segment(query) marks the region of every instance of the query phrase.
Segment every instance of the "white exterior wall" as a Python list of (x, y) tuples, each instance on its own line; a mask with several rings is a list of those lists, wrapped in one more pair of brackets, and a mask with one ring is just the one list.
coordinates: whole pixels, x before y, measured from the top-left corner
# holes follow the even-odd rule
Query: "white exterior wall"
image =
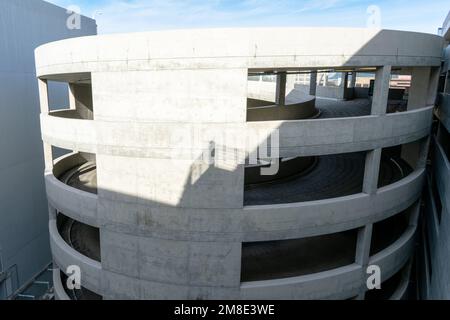
[[(39, 120), (39, 98), (35, 72), (34, 49), (41, 44), (71, 37), (96, 34), (96, 21), (82, 17), (82, 30), (68, 30), (66, 26), (66, 10), (39, 0), (1, 0), (0, 6), (0, 155), (0, 266), (13, 272), (12, 285), (0, 284), (0, 299), (8, 295), (28, 281), (51, 261), (48, 232), (48, 208), (45, 193), (44, 181), (42, 177), (44, 166)], [(52, 85), (50, 90), (53, 107), (68, 103), (66, 85)], [(16, 281), (16, 270), (19, 282)]]

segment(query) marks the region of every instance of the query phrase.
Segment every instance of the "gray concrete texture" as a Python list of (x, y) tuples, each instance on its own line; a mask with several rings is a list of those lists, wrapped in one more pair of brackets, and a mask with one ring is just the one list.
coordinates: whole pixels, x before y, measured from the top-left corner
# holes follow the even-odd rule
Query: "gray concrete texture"
[[(365, 267), (373, 262), (383, 269), (382, 280), (386, 281), (403, 270), (412, 257), (417, 226), (418, 201), (425, 176), (425, 165), (432, 114), (431, 98), (440, 61), (442, 37), (399, 31), (356, 29), (275, 28), (271, 29), (230, 29), (174, 31), (90, 37), (47, 44), (36, 50), (37, 72), (41, 90), (41, 120), (45, 154), (47, 190), (53, 212), (50, 220), (53, 257), (63, 271), (68, 264), (81, 264), (86, 277), (83, 286), (107, 299), (201, 299), (364, 298), (366, 289), (364, 279)], [(373, 67), (376, 74), (374, 97), (368, 114), (349, 117), (331, 117), (303, 120), (276, 120), (247, 122), (248, 72), (269, 71), (315, 70), (322, 67), (339, 68)], [(350, 178), (353, 167), (359, 167), (361, 188), (319, 199), (296, 198), (282, 201), (283, 192), (297, 193), (289, 184), (281, 184), (279, 202), (267, 196), (264, 204), (245, 203), (245, 165), (235, 160), (216, 159), (214, 165), (198, 161), (214, 139), (210, 128), (221, 131), (235, 129), (240, 140), (225, 145), (225, 151), (248, 155), (263, 144), (262, 138), (247, 146), (242, 143), (252, 131), (260, 131), (265, 139), (278, 129), (280, 137), (280, 158), (359, 154), (357, 165), (343, 160), (343, 176)], [(304, 274), (287, 273), (267, 280), (242, 281), (243, 247), (249, 242), (274, 242), (285, 240), (300, 243), (308, 237), (326, 237), (343, 232), (354, 232), (356, 237), (354, 254), (338, 256), (345, 262), (322, 270), (319, 263)], [(101, 260), (96, 261), (70, 247), (57, 230), (55, 218), (58, 210), (72, 219), (99, 229)], [(97, 194), (73, 188), (58, 179), (55, 170), (62, 173), (73, 168), (73, 160), (78, 152), (95, 154)], [(408, 109), (404, 112), (387, 114), (390, 75), (394, 67), (411, 72), (415, 77)], [(92, 85), (92, 102), (89, 91), (70, 90), (70, 110), (55, 113), (49, 111), (47, 86), (49, 80)], [(370, 251), (371, 239), (376, 239), (381, 221), (401, 214), (409, 210), (408, 222), (381, 251)], [(397, 155), (407, 162), (403, 165), (388, 167), (390, 179), (383, 183), (382, 149), (404, 145)], [(200, 128), (202, 144), (170, 139), (175, 132)], [(286, 105), (284, 81), (281, 75), (277, 82), (275, 103)], [(50, 146), (73, 150), (76, 154), (53, 160)], [(71, 185), (85, 185), (80, 174)], [(180, 150), (181, 156), (173, 157), (173, 152)]]

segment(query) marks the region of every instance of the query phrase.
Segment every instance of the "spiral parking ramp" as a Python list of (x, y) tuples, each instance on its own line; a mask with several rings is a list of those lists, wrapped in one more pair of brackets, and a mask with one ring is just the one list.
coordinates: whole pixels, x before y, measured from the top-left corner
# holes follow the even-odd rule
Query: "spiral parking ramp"
[[(41, 123), (46, 163), (45, 178), (50, 209), (49, 231), (54, 261), (63, 273), (53, 277), (62, 285), (54, 287), (58, 298), (89, 299), (90, 292), (107, 299), (360, 299), (373, 297), (365, 286), (365, 265), (376, 264), (383, 270), (381, 282), (391, 289), (376, 297), (398, 299), (406, 296), (417, 227), (418, 204), (424, 179), (424, 157), (431, 125), (432, 106), (428, 105), (435, 70), (441, 63), (441, 38), (432, 35), (386, 30), (350, 29), (277, 28), (273, 29), (204, 30), (174, 31), (80, 38), (47, 44), (36, 49), (36, 66), (41, 98)], [(280, 173), (272, 178), (258, 180), (253, 173), (267, 164), (263, 158), (257, 166), (246, 168), (238, 163), (196, 164), (203, 150), (186, 138), (194, 132), (206, 141), (214, 141), (210, 129), (225, 133), (231, 126), (243, 142), (256, 130), (266, 137), (278, 130)], [(316, 98), (312, 84), (307, 99), (297, 104), (284, 97), (287, 73), (316, 72), (331, 70), (344, 73), (374, 72), (375, 81), (372, 99), (337, 101)], [(275, 105), (249, 105), (248, 74), (277, 74)], [(389, 103), (389, 79), (393, 72), (411, 72), (413, 78), (407, 103), (397, 107)], [(50, 111), (48, 104), (48, 81), (58, 81), (70, 84), (70, 109)], [(72, 264), (82, 268), (82, 287), (89, 291), (72, 293), (64, 291), (64, 272)], [(224, 153), (248, 155), (260, 147), (259, 142), (243, 149), (239, 143), (224, 144)], [(57, 159), (53, 159), (52, 146), (74, 151)], [(416, 84), (414, 78), (431, 79)]]

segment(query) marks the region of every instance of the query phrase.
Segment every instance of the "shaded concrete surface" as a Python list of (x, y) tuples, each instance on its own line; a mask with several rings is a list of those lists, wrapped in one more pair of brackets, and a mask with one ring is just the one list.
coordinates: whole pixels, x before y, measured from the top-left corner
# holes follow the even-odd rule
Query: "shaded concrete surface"
[[(320, 272), (352, 264), (355, 259), (357, 230), (301, 239), (251, 243), (244, 243), (242, 249), (241, 272), (241, 281), (254, 281), (287, 278)], [(314, 165), (306, 170), (298, 170), (298, 174), (271, 182), (247, 185), (244, 194), (244, 205), (260, 205), (299, 202), (326, 199), (358, 193), (362, 190), (366, 152), (359, 152), (316, 157)], [(78, 252), (96, 261), (101, 260), (99, 229), (71, 219), (60, 214), (58, 218), (58, 226), (60, 234), (67, 243)], [(384, 249), (397, 240), (406, 229), (408, 222), (406, 214), (399, 214), (374, 225), (371, 255)], [(96, 163), (88, 162), (68, 170), (59, 179), (74, 188), (93, 193), (97, 193)], [(319, 103), (322, 107), (322, 117), (334, 117), (360, 115), (370, 111), (370, 103), (364, 99), (344, 102), (321, 99)], [(411, 169), (402, 159), (393, 153), (382, 156), (379, 178), (379, 187), (394, 183), (410, 173)], [(389, 297), (398, 285), (395, 276), (386, 281), (386, 289), (372, 294), (375, 298)], [(97, 299), (102, 298), (86, 289), (72, 291), (66, 290), (68, 295), (74, 299)], [(361, 114), (355, 112), (356, 108)]]
[(101, 260), (100, 244), (99, 229), (82, 223), (74, 220), (67, 217), (62, 214), (58, 214), (58, 229), (63, 239), (73, 248), (84, 255), (94, 260), (99, 261)]
[(370, 251), (370, 255), (374, 255), (392, 244), (398, 239), (399, 235), (403, 234), (407, 230), (409, 223), (409, 211), (405, 210), (404, 212), (398, 214), (374, 224), (372, 234), (372, 243)]
[[(344, 196), (362, 192), (365, 162), (365, 153), (362, 152), (318, 157), (318, 162), (315, 168), (306, 174), (299, 177), (293, 177), (270, 184), (247, 186), (244, 195), (244, 205), (263, 205), (300, 202), (326, 199)], [(379, 187), (390, 184), (399, 180), (411, 171), (406, 162), (398, 158), (383, 158), (380, 169)]]
[(88, 192), (97, 194), (97, 176), (96, 167), (95, 163), (88, 162), (80, 166), (77, 166), (69, 170), (62, 175), (59, 179), (63, 182), (77, 189)]
[(244, 243), (242, 250), (241, 282), (251, 281), (266, 280), (284, 278), (304, 275), (329, 270), (354, 263), (357, 233), (353, 231), (348, 232), (333, 234), (323, 236), (292, 240), (252, 243)]
[(330, 100), (331, 99), (316, 98), (316, 108), (320, 109), (320, 114), (319, 118), (330, 118), (353, 117), (370, 115), (371, 111), (371, 100), (367, 99), (358, 99), (346, 101)]
[(68, 289), (66, 284), (67, 282), (67, 278), (68, 278), (62, 271), (61, 274), (61, 280), (64, 288), (68, 296), (73, 300), (102, 300), (102, 296), (99, 295), (83, 287), (82, 286), (80, 290), (73, 289), (75, 290), (72, 290)]
[[(352, 264), (355, 260), (357, 236), (357, 229), (349, 231), (326, 235), (300, 239), (266, 242), (244, 243), (242, 249), (242, 258), (241, 275), (242, 281), (254, 281), (275, 279), (298, 276), (320, 272)], [(380, 251), (392, 244), (403, 234), (407, 226), (407, 211), (377, 224), (376, 225), (371, 243), (375, 253)]]
[(371, 290), (367, 291), (365, 296), (365, 300), (389, 300), (398, 288), (401, 283), (403, 275), (404, 270), (402, 269), (387, 280), (382, 283), (381, 288), (380, 290)]

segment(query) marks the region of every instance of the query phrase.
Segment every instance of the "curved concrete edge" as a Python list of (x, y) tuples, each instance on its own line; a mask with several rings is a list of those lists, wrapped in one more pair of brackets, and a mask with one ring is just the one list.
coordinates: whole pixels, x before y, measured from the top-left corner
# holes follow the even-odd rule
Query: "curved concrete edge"
[[(169, 159), (175, 156), (179, 159), (196, 159), (210, 148), (210, 141), (217, 141), (217, 132), (227, 132), (236, 136), (248, 137), (254, 134), (264, 138), (255, 145), (245, 145), (246, 139), (235, 141), (236, 145), (227, 147), (241, 152), (241, 156), (253, 152), (263, 140), (270, 136), (275, 130), (279, 131), (281, 157), (313, 156), (370, 150), (402, 144), (418, 140), (428, 135), (431, 128), (433, 107), (427, 107), (411, 111), (386, 115), (345, 118), (287, 121), (252, 122), (239, 124), (216, 124), (213, 131), (209, 125), (186, 123), (160, 123), (101, 121), (90, 121), (57, 117), (51, 114), (41, 114), (42, 135), (44, 142), (62, 148), (84, 152), (133, 157), (145, 157)], [(190, 135), (195, 132), (201, 133), (202, 141), (199, 145), (186, 145), (186, 141), (179, 139), (179, 134)]]
[[(51, 206), (57, 210), (73, 219), (98, 228), (99, 225), (97, 217), (97, 211), (98, 195), (80, 190), (67, 185), (56, 178), (52, 172), (47, 171), (45, 174), (45, 179), (47, 198)], [(69, 158), (77, 156), (75, 153), (72, 153), (59, 158), (55, 162), (56, 165), (64, 166), (65, 161), (71, 162)]]
[(369, 261), (369, 265), (375, 265), (380, 267), (381, 271), (381, 278), (382, 282), (390, 278), (402, 268), (408, 262), (412, 255), (414, 250), (414, 245), (416, 233), (416, 226), (410, 226), (404, 234), (393, 244), (386, 249), (382, 251), (371, 257)]
[(70, 300), (72, 299), (69, 297), (64, 289), (60, 272), (62, 271), (58, 268), (54, 268), (52, 277), (53, 279), (54, 292), (56, 301), (57, 300), (61, 300), (65, 301)]
[(423, 184), (426, 174), (426, 170), (422, 169), (414, 172), (405, 178), (395, 183), (379, 189), (377, 193), (373, 195), (362, 193), (345, 197), (308, 202), (277, 205), (255, 206), (248, 206), (244, 208), (243, 215), (242, 230), (244, 242), (278, 240), (315, 236), (349, 230), (386, 219), (407, 209), (420, 198)]
[(298, 120), (312, 118), (316, 116), (319, 112), (319, 110), (315, 108), (316, 98), (314, 97), (308, 100), (301, 102), (293, 104), (283, 105), (276, 105), (276, 104), (247, 108), (247, 122), (269, 121)]
[(416, 141), (428, 135), (431, 129), (433, 105), (415, 110), (378, 116), (374, 115), (370, 116), (323, 119), (291, 121), (281, 121), (253, 122), (247, 123), (247, 129), (259, 133), (264, 136), (270, 136), (274, 130), (278, 130), (280, 142), (280, 157), (324, 155), (362, 151), (393, 146)]
[[(357, 295), (365, 285), (365, 272), (361, 265), (355, 264), (319, 273), (297, 277), (264, 281), (247, 282), (241, 284), (241, 297), (248, 300), (291, 299), (348, 299)], [(369, 265), (378, 265), (381, 269), (381, 275), (382, 281), (387, 280), (402, 268), (409, 260), (413, 252), (414, 243), (415, 227), (410, 227), (395, 243), (374, 256), (370, 257)]]
[(102, 267), (100, 263), (89, 258), (81, 254), (69, 246), (60, 235), (57, 228), (56, 220), (49, 220), (50, 245), (54, 261), (57, 265), (64, 270), (66, 270), (68, 266), (74, 265), (80, 267), (81, 271), (81, 282), (82, 286), (96, 293), (101, 293), (101, 281)]
[(412, 173), (405, 178), (395, 183), (379, 189), (375, 195), (370, 196), (363, 193), (345, 197), (308, 202), (288, 204), (244, 207), (240, 209), (196, 209), (169, 207), (155, 207), (150, 211), (143, 205), (120, 203), (120, 209), (123, 214), (112, 216), (102, 212), (98, 218), (102, 227), (112, 231), (133, 235), (137, 235), (161, 239), (181, 241), (200, 241), (215, 242), (219, 241), (244, 242), (269, 241), (293, 239), (339, 232), (357, 228), (386, 219), (405, 210), (417, 201), (420, 197), (425, 176), (425, 170), (421, 169)]
[(348, 299), (358, 294), (361, 288), (362, 270), (361, 265), (353, 264), (353, 265), (315, 274), (283, 279), (242, 283), (241, 286), (241, 298), (247, 300), (270, 300), (274, 299), (287, 300), (293, 300), (297, 299), (306, 300), (329, 299)]
[(443, 93), (439, 93), (438, 98), (438, 106), (439, 106), (436, 111), (436, 115), (439, 119), (441, 123), (445, 126), (446, 130), (450, 132), (450, 94)]
[[(54, 42), (38, 47), (35, 52), (37, 76), (67, 73), (138, 70), (185, 69), (215, 68), (220, 69), (243, 68), (261, 69), (268, 68), (302, 68), (315, 67), (388, 65), (401, 66), (440, 66), (443, 41), (441, 37), (429, 34), (402, 31), (359, 28), (295, 28), (254, 28), (178, 30), (96, 36)], [(389, 46), (384, 43), (394, 44)]]
[(402, 277), (399, 285), (395, 291), (389, 299), (390, 300), (404, 300), (406, 297), (407, 293), (410, 283), (411, 274), (412, 266), (412, 260), (410, 260), (410, 261), (406, 267), (406, 269), (403, 273), (401, 277)]

